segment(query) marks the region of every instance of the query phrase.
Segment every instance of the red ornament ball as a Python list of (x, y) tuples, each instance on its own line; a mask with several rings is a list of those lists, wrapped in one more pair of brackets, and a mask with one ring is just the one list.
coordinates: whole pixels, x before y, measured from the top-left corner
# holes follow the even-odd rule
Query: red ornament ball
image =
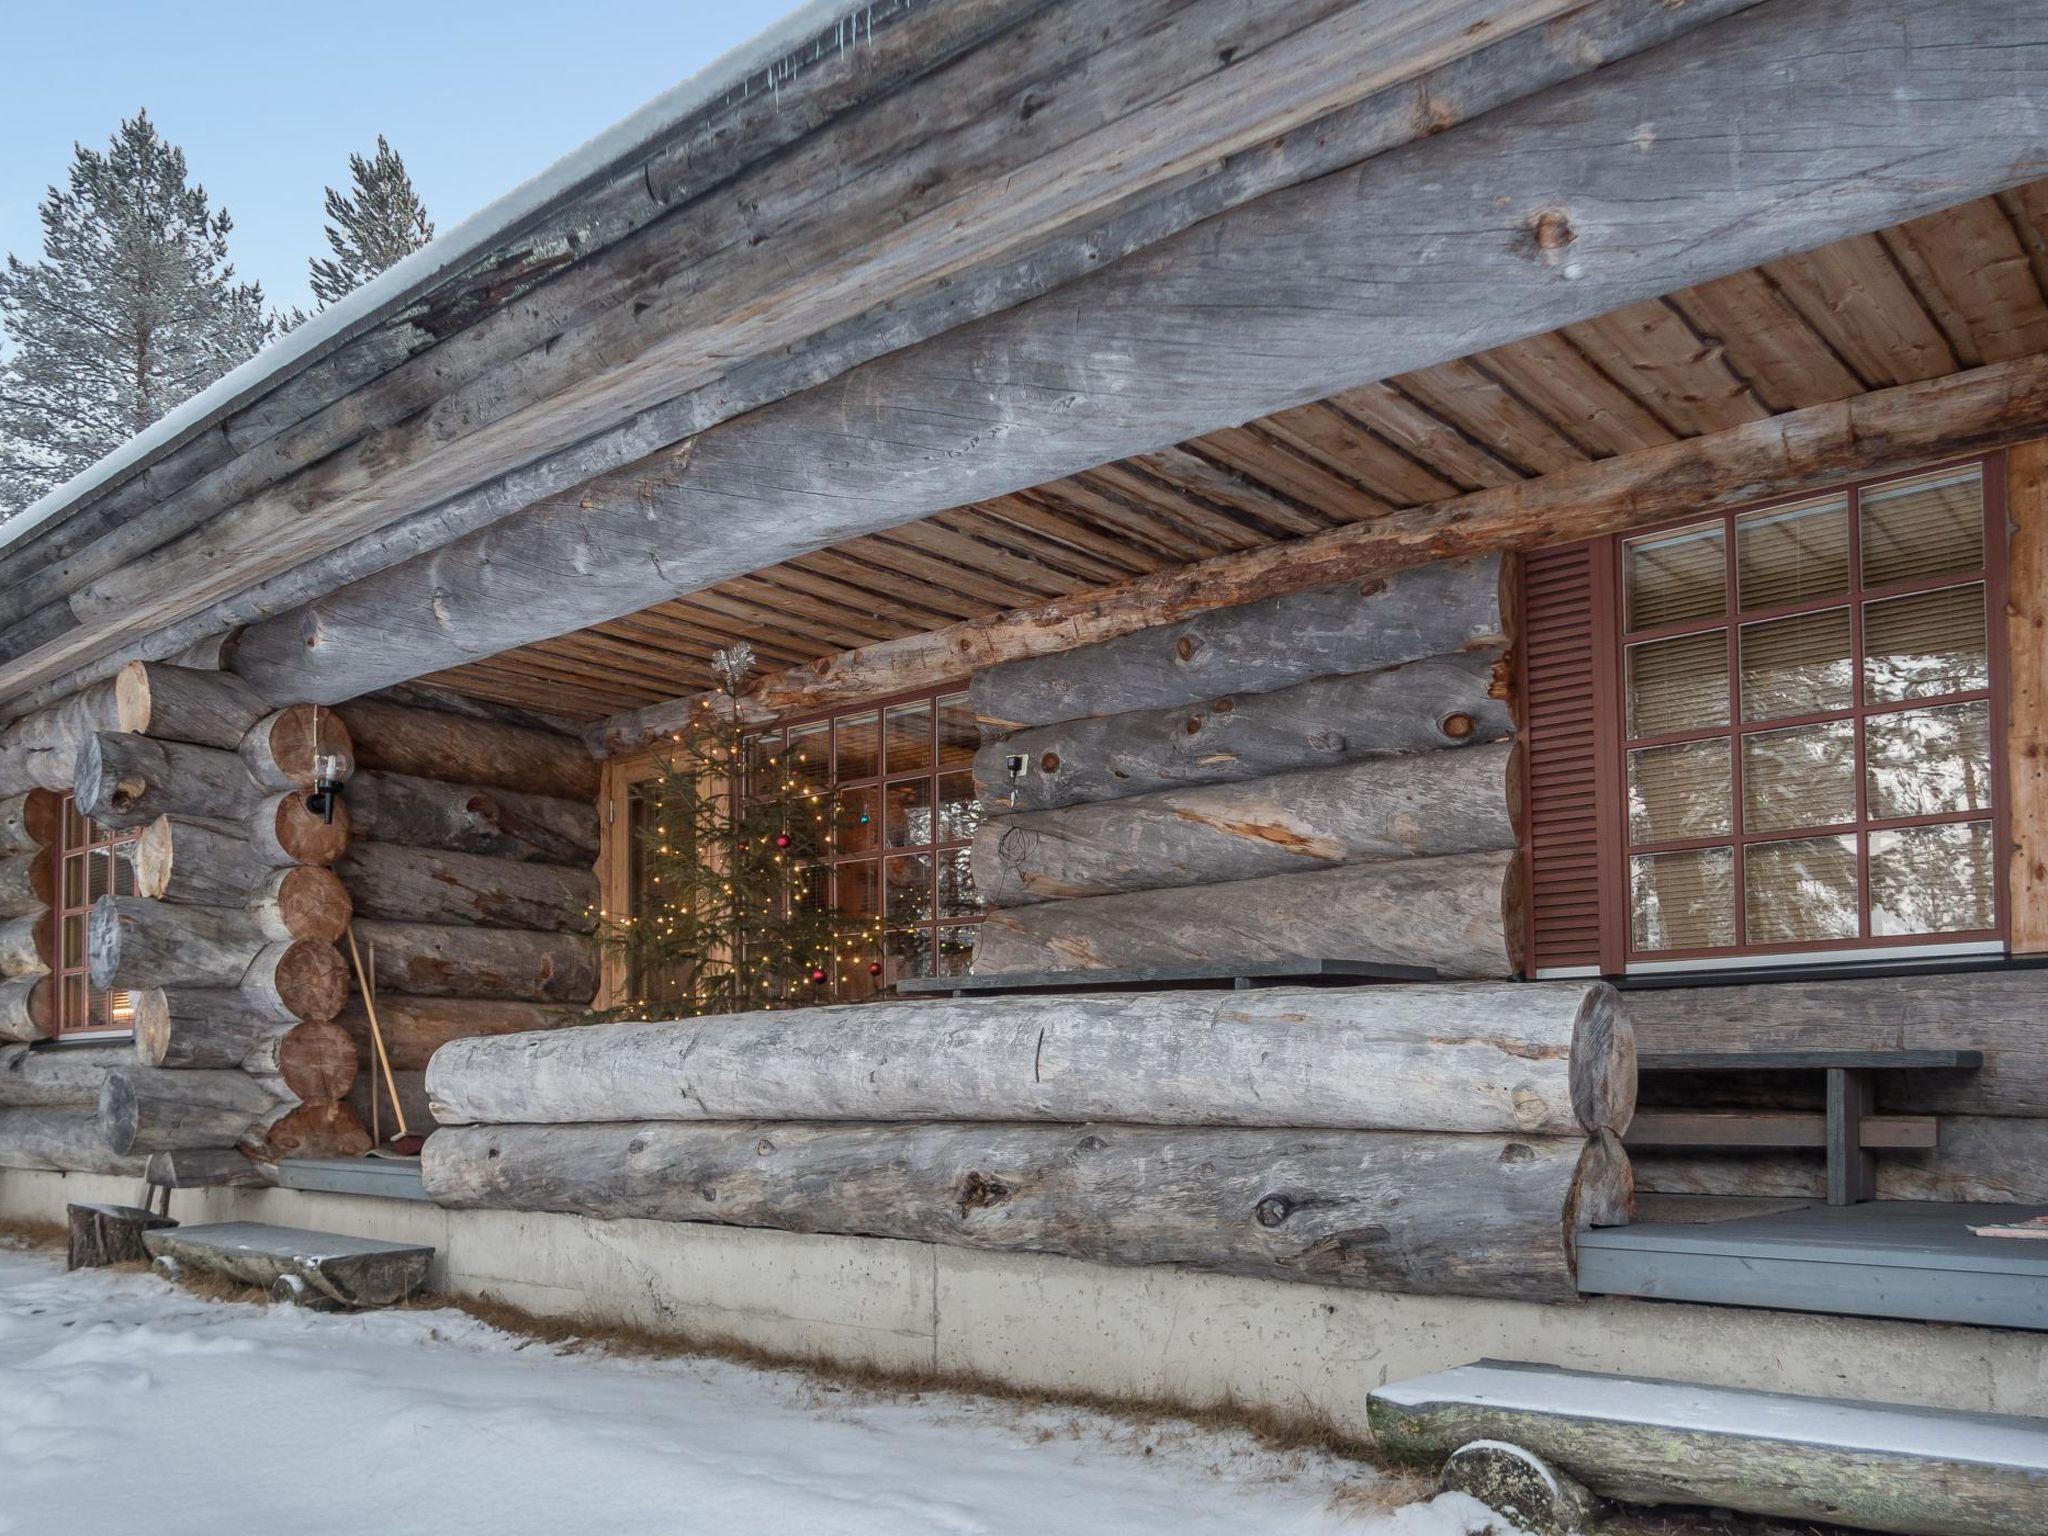
[(880, 976), (883, 972), (884, 968), (881, 962), (878, 961), (869, 963), (867, 967), (868, 974), (872, 976)]
[(828, 978), (828, 973), (822, 968), (813, 968), (810, 974), (811, 983), (818, 984), (824, 983)]
[(781, 833), (775, 837), (775, 846), (779, 849), (786, 849), (792, 846), (794, 840), (789, 833)]

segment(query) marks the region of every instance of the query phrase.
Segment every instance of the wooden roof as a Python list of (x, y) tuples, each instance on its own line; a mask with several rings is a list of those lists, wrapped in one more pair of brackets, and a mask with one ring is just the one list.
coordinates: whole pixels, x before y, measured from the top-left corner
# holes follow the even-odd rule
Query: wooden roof
[(784, 666), (1122, 581), (1128, 578), (1756, 421), (1776, 414), (2048, 351), (2048, 180), (1553, 331), (875, 535), (843, 542), (618, 619), (424, 678), (467, 695), (586, 721), (708, 687), (710, 651), (745, 638), (769, 666)]

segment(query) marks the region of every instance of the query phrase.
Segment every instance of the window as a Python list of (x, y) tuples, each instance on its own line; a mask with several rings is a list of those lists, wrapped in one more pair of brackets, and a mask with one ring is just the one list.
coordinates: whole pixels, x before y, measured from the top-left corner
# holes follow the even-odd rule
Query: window
[(58, 888), (59, 960), (57, 983), (56, 1033), (63, 1035), (123, 1032), (132, 1029), (132, 1006), (128, 992), (94, 990), (90, 983), (87, 939), (90, 910), (101, 895), (135, 893), (131, 855), (138, 831), (106, 831), (78, 814), (73, 797), (65, 796), (60, 824)]
[(1996, 813), (2000, 717), (1994, 632), (2003, 532), (1979, 462), (1617, 539), (1619, 751), (1627, 959), (1688, 959), (1742, 952), (1810, 952), (1996, 937), (2002, 922)]

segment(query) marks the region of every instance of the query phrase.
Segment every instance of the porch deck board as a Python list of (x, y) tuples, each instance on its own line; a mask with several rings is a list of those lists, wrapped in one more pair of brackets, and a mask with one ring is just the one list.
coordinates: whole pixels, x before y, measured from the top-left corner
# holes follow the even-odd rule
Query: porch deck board
[(1720, 1220), (1690, 1219), (1591, 1231), (1581, 1236), (1579, 1286), (1581, 1293), (2048, 1330), (2048, 1241), (1976, 1237), (1970, 1226), (2010, 1223), (2040, 1212), (2032, 1206), (1872, 1201), (1844, 1208), (1817, 1204)]

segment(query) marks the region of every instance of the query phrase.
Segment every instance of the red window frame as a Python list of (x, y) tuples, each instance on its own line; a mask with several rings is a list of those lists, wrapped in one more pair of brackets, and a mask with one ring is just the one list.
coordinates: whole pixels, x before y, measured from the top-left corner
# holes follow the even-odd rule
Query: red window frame
[[(1605, 658), (1608, 718), (1601, 770), (1615, 780), (1608, 840), (1619, 908), (1606, 919), (1614, 937), (1602, 945), (1602, 970), (1771, 955), (1802, 955), (2003, 941), (2010, 930), (2006, 881), (2009, 806), (2004, 761), (2007, 662), (2002, 621), (2006, 605), (2007, 532), (2003, 454), (1990, 454), (1889, 472), (1713, 514), (1691, 516), (1608, 535), (1595, 599)], [(1862, 722), (1872, 717), (1974, 702), (1989, 706), (1990, 808), (1894, 818), (1869, 817)], [(1889, 935), (1872, 933), (1869, 863), (1871, 833), (1931, 825), (1989, 821), (1992, 831), (1994, 924), (1982, 929)], [(1988, 687), (1873, 704), (1864, 700), (1865, 612), (1875, 602), (1982, 582), (1984, 590)], [(1983, 491), (1984, 563), (1980, 568), (1864, 586), (1861, 565), (1861, 502), (1865, 493), (1971, 466), (1979, 469)], [(1751, 943), (1746, 936), (1745, 851), (1760, 844), (1837, 836), (1856, 838), (1858, 934), (1854, 937)], [(1743, 737), (1833, 721), (1853, 722), (1855, 820), (1758, 832), (1744, 831)], [(1745, 722), (1742, 715), (1740, 635), (1747, 625), (1846, 607), (1850, 616), (1852, 696), (1848, 708)], [(1744, 612), (1739, 599), (1737, 522), (1758, 513), (1810, 504), (1838, 495), (1847, 497), (1848, 591)], [(1732, 846), (1735, 942), (1723, 947), (1637, 950), (1631, 864), (1641, 854)], [(1629, 753), (1643, 748), (1719, 739), (1729, 742), (1731, 823), (1729, 834), (1637, 843), (1632, 836), (1627, 807)], [(1728, 724), (1634, 738), (1627, 734), (1627, 657), (1629, 646), (1718, 629), (1727, 633)], [(1723, 528), (1725, 603), (1719, 616), (1628, 630), (1626, 550), (1631, 541), (1717, 523)]]
[(101, 894), (134, 894), (132, 850), (140, 829), (105, 830), (78, 813), (73, 795), (64, 795), (59, 819), (57, 889), (58, 957), (54, 1032), (58, 1037), (131, 1033), (133, 1017), (130, 993), (94, 989), (90, 982), (87, 936), (91, 907)]

